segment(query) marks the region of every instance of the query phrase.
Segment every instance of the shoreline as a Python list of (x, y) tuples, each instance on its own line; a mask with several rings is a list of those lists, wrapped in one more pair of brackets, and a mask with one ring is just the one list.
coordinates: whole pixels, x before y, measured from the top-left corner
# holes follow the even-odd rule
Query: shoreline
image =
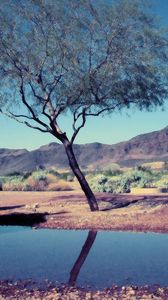
[[(121, 194), (117, 195), (104, 193), (97, 193), (96, 195), (99, 204), (100, 210), (95, 212), (90, 211), (84, 195), (78, 191), (73, 191), (69, 192), (0, 192), (0, 223), (3, 218), (9, 219), (3, 225), (9, 225), (9, 220), (15, 216), (17, 226), (17, 221), (20, 218), (27, 220), (27, 218), (34, 219), (33, 227), (40, 228), (88, 230), (128, 231), (143, 232), (168, 233), (168, 195), (163, 194), (155, 195), (141, 195)], [(40, 220), (43, 215), (45, 220)]]
[(48, 283), (48, 287), (44, 289), (35, 287), (33, 288), (27, 288), (26, 281), (13, 282), (0, 280), (0, 299), (2, 300), (6, 299), (7, 300), (13, 299), (14, 300), (32, 300), (36, 299), (41, 300), (45, 299), (48, 300), (92, 300), (100, 300), (104, 299), (109, 300), (142, 300), (148, 300), (152, 299), (159, 300), (168, 300), (168, 287), (161, 287), (157, 285), (149, 286), (121, 286), (113, 285), (110, 287), (102, 290), (98, 290), (86, 289), (78, 287), (65, 285), (58, 286)]

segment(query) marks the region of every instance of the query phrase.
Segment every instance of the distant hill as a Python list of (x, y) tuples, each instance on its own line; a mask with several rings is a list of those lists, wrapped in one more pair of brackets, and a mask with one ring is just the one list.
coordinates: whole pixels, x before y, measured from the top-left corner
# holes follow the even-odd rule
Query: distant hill
[[(74, 145), (74, 150), (77, 156), (78, 161), (81, 167), (85, 168), (90, 167), (94, 168), (107, 166), (113, 163), (117, 163), (121, 166), (134, 166), (145, 162), (160, 161), (168, 161), (168, 127), (167, 127), (159, 131), (155, 131), (150, 133), (139, 135), (127, 141), (112, 145), (108, 145), (99, 143), (94, 143), (81, 145), (77, 144)], [(58, 168), (68, 168), (68, 162), (64, 151), (63, 146), (57, 143), (50, 143), (50, 144), (43, 146), (36, 150), (30, 151), (23, 149), (15, 150), (3, 148), (0, 149), (0, 175), (5, 175), (14, 172), (22, 172), (31, 171), (41, 167), (48, 167), (55, 166)]]

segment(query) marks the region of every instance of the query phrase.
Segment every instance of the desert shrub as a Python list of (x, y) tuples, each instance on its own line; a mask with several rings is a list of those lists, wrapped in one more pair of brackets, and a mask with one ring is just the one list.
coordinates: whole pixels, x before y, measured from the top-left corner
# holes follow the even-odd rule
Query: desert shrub
[(72, 182), (74, 180), (74, 176), (70, 175), (67, 176), (67, 181), (70, 182)]
[(23, 180), (25, 180), (31, 176), (32, 174), (32, 172), (25, 172), (23, 175)]
[(163, 166), (164, 170), (168, 170), (168, 161), (165, 161)]
[(110, 177), (115, 176), (117, 176), (123, 173), (120, 169), (108, 169), (103, 171), (104, 176)]
[(48, 191), (68, 191), (72, 190), (72, 187), (69, 185), (71, 184), (69, 184), (63, 180), (59, 180), (59, 181), (54, 183), (50, 183), (47, 188)]
[(97, 184), (96, 182), (92, 184), (91, 187), (92, 188), (94, 192), (105, 192), (105, 190), (104, 185)]
[(3, 185), (4, 182), (6, 182), (7, 178), (6, 176), (0, 176), (0, 181)]
[(109, 178), (101, 174), (100, 174), (96, 176), (87, 177), (87, 179), (89, 182), (93, 191), (98, 192), (104, 192), (105, 190), (105, 188), (104, 187), (108, 179)]
[(1, 177), (1, 181), (4, 183), (7, 182), (22, 182), (23, 180), (23, 176), (21, 175), (17, 175), (13, 176), (5, 176)]
[(164, 176), (159, 180), (154, 182), (155, 187), (166, 188), (168, 188), (168, 176)]
[(98, 175), (96, 179), (98, 184), (103, 185), (107, 182), (108, 178), (104, 175), (99, 175), (99, 177)]
[(147, 187), (151, 187), (153, 180), (153, 175), (152, 171), (147, 169), (143, 167), (138, 167), (127, 173), (125, 175), (130, 181), (130, 187), (142, 187), (140, 188)]
[(48, 169), (47, 172), (49, 174), (51, 174), (59, 177), (59, 175), (60, 175), (58, 171), (56, 171), (53, 167), (52, 169)]
[(32, 178), (36, 180), (40, 180), (39, 181), (41, 180), (43, 181), (47, 180), (47, 174), (46, 176), (45, 172), (41, 171), (37, 171), (32, 173)]
[(4, 191), (22, 191), (23, 189), (24, 183), (22, 181), (18, 180), (14, 180), (10, 181), (3, 183), (2, 188)]
[(123, 176), (119, 176), (114, 179), (109, 179), (105, 185), (104, 190), (105, 192), (116, 193), (126, 193), (130, 192), (130, 182), (129, 178)]
[(28, 189), (28, 190), (35, 191), (44, 191), (47, 187), (48, 183), (46, 179), (47, 178), (40, 178), (42, 177), (36, 178), (35, 178), (32, 176), (28, 178), (25, 183), (27, 185)]
[(148, 166), (140, 165), (138, 165), (134, 167), (133, 171), (138, 171), (147, 172), (151, 172), (151, 168)]
[(22, 189), (22, 191), (34, 191), (33, 187), (27, 183), (24, 183)]
[(61, 179), (57, 176), (52, 174), (47, 174), (46, 176), (46, 180), (47, 184), (58, 182), (58, 180), (59, 180)]
[[(155, 178), (159, 175), (149, 170), (141, 167), (137, 167), (124, 173), (116, 173), (115, 175), (111, 176), (107, 176), (100, 174), (99, 174), (95, 176), (88, 176), (87, 174), (87, 178), (92, 188), (95, 192), (100, 192), (121, 193), (126, 193), (130, 192), (131, 187), (149, 187), (153, 185), (154, 178)], [(109, 175), (111, 173), (105, 173)]]
[(59, 176), (60, 179), (67, 181), (73, 181), (74, 180), (74, 176), (72, 172), (63, 172), (65, 173), (60, 173)]
[(24, 175), (20, 172), (16, 171), (11, 171), (13, 172), (9, 172), (6, 176), (11, 177), (16, 176), (20, 176)]

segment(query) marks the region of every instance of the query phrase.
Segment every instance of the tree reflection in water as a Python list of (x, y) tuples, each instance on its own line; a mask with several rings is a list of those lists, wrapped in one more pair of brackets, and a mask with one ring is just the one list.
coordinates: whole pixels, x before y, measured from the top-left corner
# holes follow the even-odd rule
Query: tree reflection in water
[(70, 285), (75, 285), (77, 278), (81, 268), (89, 253), (96, 238), (97, 232), (98, 231), (91, 231), (93, 230), (89, 231), (87, 238), (77, 259), (70, 272), (70, 275), (68, 283)]

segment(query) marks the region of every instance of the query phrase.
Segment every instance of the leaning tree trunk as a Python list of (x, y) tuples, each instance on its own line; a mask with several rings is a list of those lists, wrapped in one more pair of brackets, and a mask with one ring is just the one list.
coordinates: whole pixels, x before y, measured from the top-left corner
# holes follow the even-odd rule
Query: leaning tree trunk
[(91, 211), (97, 211), (99, 210), (97, 202), (95, 197), (84, 175), (80, 169), (73, 151), (73, 148), (71, 143), (66, 141), (67, 142), (63, 142), (65, 149), (69, 162), (69, 164), (74, 174), (78, 180), (83, 191), (86, 197)]

